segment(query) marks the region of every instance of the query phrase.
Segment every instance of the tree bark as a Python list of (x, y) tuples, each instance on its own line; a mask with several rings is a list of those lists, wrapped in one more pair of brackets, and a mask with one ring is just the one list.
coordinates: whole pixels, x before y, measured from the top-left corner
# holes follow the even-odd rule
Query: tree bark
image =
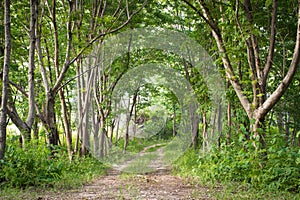
[(34, 79), (35, 61), (36, 37), (36, 33), (37, 13), (37, 1), (35, 0), (30, 0), (30, 15), (31, 13), (30, 22), (30, 42), (29, 59), (28, 80), (28, 93), (29, 109), (26, 121), (27, 126), (31, 129), (27, 133), (26, 138), (30, 139), (30, 137), (32, 126), (34, 122), (35, 116), (35, 100)]

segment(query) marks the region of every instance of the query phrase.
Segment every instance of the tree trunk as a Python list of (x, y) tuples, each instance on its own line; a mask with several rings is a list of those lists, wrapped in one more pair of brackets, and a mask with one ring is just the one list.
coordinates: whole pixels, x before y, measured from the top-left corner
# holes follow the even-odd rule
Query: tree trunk
[(287, 147), (289, 145), (290, 133), (290, 125), (289, 127), (290, 121), (290, 117), (289, 113), (286, 113), (285, 129), (286, 144)]
[(297, 131), (297, 127), (294, 127), (292, 134), (291, 141), (291, 146), (295, 146), (295, 143)]
[(177, 104), (173, 103), (173, 137), (177, 136), (176, 135), (176, 105)]
[(60, 101), (61, 103), (62, 115), (64, 127), (65, 135), (66, 135), (66, 139), (67, 149), (70, 162), (71, 161), (73, 156), (72, 143), (72, 133), (71, 129), (70, 120), (68, 117), (67, 105), (66, 104), (65, 97), (63, 89), (62, 88), (59, 92)]
[(34, 86), (34, 81), (35, 61), (35, 52), (36, 46), (35, 48), (36, 40), (36, 31), (37, 11), (37, 6), (38, 4), (36, 0), (30, 0), (30, 16), (31, 14), (30, 21), (30, 40), (29, 59), (28, 80), (28, 94), (29, 108), (26, 123), (30, 130), (29, 129), (26, 135), (26, 139), (30, 140), (31, 136), (31, 132), (32, 126), (34, 122), (35, 116), (35, 100), (34, 95), (35, 97)]
[(110, 132), (109, 145), (110, 149), (111, 148), (113, 143), (113, 139), (115, 124), (115, 119), (113, 119), (110, 126)]
[(99, 151), (99, 122), (100, 124), (98, 116), (95, 114), (94, 109), (95, 111), (94, 104), (91, 104), (92, 108), (91, 117), (92, 123), (92, 127), (93, 137), (94, 135), (93, 140), (93, 144), (94, 150), (93, 148), (94, 154), (96, 157)]
[[(260, 118), (262, 119), (253, 119), (253, 121), (255, 120), (254, 124), (251, 125), (251, 130), (253, 130), (254, 138), (259, 140), (260, 144), (261, 144), (261, 148), (264, 149), (266, 148), (266, 143), (265, 136), (266, 136), (265, 132), (264, 128), (265, 130), (265, 118)], [(255, 142), (254, 143), (255, 148), (259, 149), (259, 148)]]
[(192, 106), (190, 106), (191, 121), (192, 137), (192, 143), (194, 148), (196, 149), (198, 146), (198, 141), (199, 129), (198, 125), (199, 127), (199, 122), (198, 117), (196, 112), (196, 108), (195, 108)]
[(34, 121), (33, 130), (34, 138), (37, 142), (38, 144), (39, 136), (39, 132), (38, 121), (36, 120)]
[(47, 94), (46, 101), (46, 118), (48, 133), (48, 144), (51, 150), (53, 150), (53, 146), (55, 146), (59, 144), (59, 137), (56, 125), (55, 106), (55, 98), (51, 91)]
[(9, 75), (10, 62), (11, 46), (11, 31), (10, 14), (10, 0), (5, 0), (4, 3), (4, 22), (5, 40), (4, 61), (3, 69), (2, 84), (2, 96), (1, 100), (0, 121), (0, 159), (1, 161), (4, 157), (6, 144), (6, 140), (7, 112), (8, 91)]
[(120, 123), (120, 118), (119, 117), (115, 120), (117, 120), (117, 124), (116, 127), (117, 125), (116, 132), (115, 140), (115, 144), (117, 147), (119, 137), (119, 133)]
[(218, 116), (217, 120), (218, 128), (218, 146), (220, 150), (221, 144), (221, 138), (223, 134), (222, 133), (223, 129), (222, 118), (222, 106), (221, 102), (219, 102), (218, 109)]
[(88, 113), (90, 104), (89, 102), (83, 107), (85, 108), (85, 112), (83, 114), (83, 118), (79, 120), (83, 120), (80, 123), (81, 128), (78, 130), (81, 130), (82, 131), (81, 136), (81, 154), (79, 154), (83, 156), (87, 155), (88, 151), (88, 149), (90, 146), (90, 132), (89, 120), (88, 116), (89, 112)]
[(231, 109), (231, 104), (232, 103), (228, 102), (227, 109), (227, 124), (228, 128), (226, 136), (226, 142), (229, 143), (231, 138), (231, 128), (232, 124)]
[(139, 89), (140, 88), (136, 89), (135, 94), (134, 92), (132, 104), (130, 107), (130, 98), (129, 96), (128, 105), (128, 109), (129, 113), (127, 114), (126, 123), (126, 130), (124, 138), (124, 143), (123, 152), (126, 153), (126, 149), (128, 145), (129, 139), (129, 129), (130, 121), (132, 117), (134, 109), (134, 108), (136, 104), (136, 103)]
[(105, 126), (105, 119), (101, 118), (100, 127), (101, 127), (100, 130), (99, 146), (99, 158), (103, 158), (104, 157), (105, 149), (105, 137), (106, 133)]
[(125, 129), (126, 127), (124, 136), (123, 140), (124, 138), (123, 152), (125, 155), (128, 144), (129, 140), (129, 124), (131, 117), (130, 111), (129, 110), (130, 108), (130, 99), (129, 97), (128, 103), (128, 107), (127, 111), (128, 109), (129, 113), (126, 114), (126, 120)]
[(276, 116), (278, 129), (279, 131), (279, 133), (283, 133), (284, 131), (284, 117), (282, 111), (278, 111), (280, 112), (277, 112)]
[(205, 110), (203, 113), (202, 124), (203, 122), (202, 136), (203, 140), (203, 144), (202, 147), (203, 145), (203, 150), (207, 150), (208, 146), (208, 142), (207, 127), (206, 112)]
[[(81, 60), (78, 60), (76, 68), (76, 79), (77, 97), (77, 107), (78, 123), (81, 123), (79, 122), (82, 118), (82, 94), (81, 89), (82, 91), (81, 82), (80, 70), (81, 66)], [(74, 153), (77, 153), (79, 149), (79, 145), (82, 131), (82, 126), (78, 126), (77, 129), (76, 140), (74, 149)]]

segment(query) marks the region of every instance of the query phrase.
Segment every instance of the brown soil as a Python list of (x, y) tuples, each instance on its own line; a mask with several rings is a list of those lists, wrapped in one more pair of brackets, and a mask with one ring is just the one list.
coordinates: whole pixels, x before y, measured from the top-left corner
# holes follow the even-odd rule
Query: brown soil
[[(57, 192), (59, 193), (45, 195), (38, 199), (53, 200), (68, 200), (79, 199), (83, 200), (98, 199), (106, 199), (104, 200), (113, 199), (145, 199), (149, 200), (176, 199), (210, 199), (210, 192), (208, 188), (191, 183), (191, 182), (177, 176), (171, 174), (171, 170), (170, 167), (163, 165), (159, 158), (151, 161), (151, 168), (156, 169), (155, 171), (147, 174), (122, 174), (122, 172), (115, 169), (110, 170), (105, 176), (99, 178), (93, 182), (79, 189), (65, 192)], [(122, 169), (131, 162), (127, 162), (123, 166), (119, 166), (118, 169)], [(146, 152), (142, 151), (139, 155), (140, 157)], [(160, 149), (158, 149), (160, 157), (162, 154)]]
[(69, 191), (62, 193), (50, 194), (39, 199), (56, 200), (60, 199), (63, 200), (68, 200), (79, 199), (83, 200), (98, 199), (137, 199), (157, 200), (170, 199), (209, 199), (209, 189), (189, 183), (188, 181), (173, 175), (166, 171), (162, 171), (150, 174), (140, 175), (121, 175), (118, 171), (112, 170), (105, 176), (98, 179), (92, 183), (87, 185), (82, 188), (75, 191)]

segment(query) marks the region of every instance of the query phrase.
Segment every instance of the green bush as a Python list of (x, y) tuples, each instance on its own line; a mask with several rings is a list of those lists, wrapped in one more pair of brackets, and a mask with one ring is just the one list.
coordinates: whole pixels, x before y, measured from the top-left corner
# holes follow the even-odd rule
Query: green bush
[(64, 148), (57, 147), (55, 150), (55, 154), (54, 158), (50, 158), (50, 150), (43, 144), (38, 145), (35, 141), (27, 144), (26, 150), (23, 150), (13, 138), (9, 138), (9, 139), (4, 160), (1, 161), (0, 182), (0, 187), (14, 187), (25, 188), (31, 186), (52, 186), (59, 185), (66, 186), (69, 184), (74, 185), (76, 179), (80, 182), (104, 171), (104, 165), (94, 158), (83, 158), (75, 157), (71, 163), (69, 160), (67, 154)]
[(237, 147), (237, 145), (232, 144), (230, 145), (225, 145), (220, 148), (215, 148), (208, 152), (204, 153), (198, 150), (189, 150), (175, 165), (175, 169), (180, 173), (184, 175), (196, 177), (202, 182), (225, 182), (234, 182), (243, 183), (251, 186), (255, 189), (264, 190), (283, 190), (293, 192), (300, 192), (300, 152), (299, 148), (281, 147), (274, 145), (262, 151), (257, 151), (250, 149)]

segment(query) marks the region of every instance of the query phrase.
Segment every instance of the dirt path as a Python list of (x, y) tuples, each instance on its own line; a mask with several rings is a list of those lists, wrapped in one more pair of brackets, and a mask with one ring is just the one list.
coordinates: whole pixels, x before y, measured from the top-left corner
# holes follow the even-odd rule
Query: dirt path
[[(162, 155), (161, 149), (158, 149), (158, 157), (150, 162), (151, 169), (157, 169), (150, 173), (142, 174), (125, 174), (115, 169), (110, 170), (108, 174), (81, 188), (80, 189), (68, 191), (64, 193), (50, 194), (39, 199), (55, 200), (59, 199), (64, 200), (68, 200), (79, 199), (83, 200), (98, 199), (141, 199), (153, 200), (168, 199), (210, 199), (209, 190), (208, 188), (203, 187), (192, 184), (182, 178), (172, 175), (171, 172), (170, 167), (164, 165), (160, 159)], [(129, 161), (118, 169), (123, 169), (133, 161)], [(144, 149), (138, 156), (143, 156), (146, 152)]]
[(166, 199), (209, 199), (209, 189), (192, 184), (181, 178), (170, 174), (165, 171), (164, 173), (140, 175), (121, 175), (118, 171), (112, 170), (106, 176), (102, 177), (90, 184), (85, 186), (82, 188), (64, 193), (50, 194), (39, 199), (56, 200), (60, 199), (63, 200), (68, 200), (79, 199), (83, 200), (98, 199), (140, 199), (154, 200), (157, 199), (161, 200)]

